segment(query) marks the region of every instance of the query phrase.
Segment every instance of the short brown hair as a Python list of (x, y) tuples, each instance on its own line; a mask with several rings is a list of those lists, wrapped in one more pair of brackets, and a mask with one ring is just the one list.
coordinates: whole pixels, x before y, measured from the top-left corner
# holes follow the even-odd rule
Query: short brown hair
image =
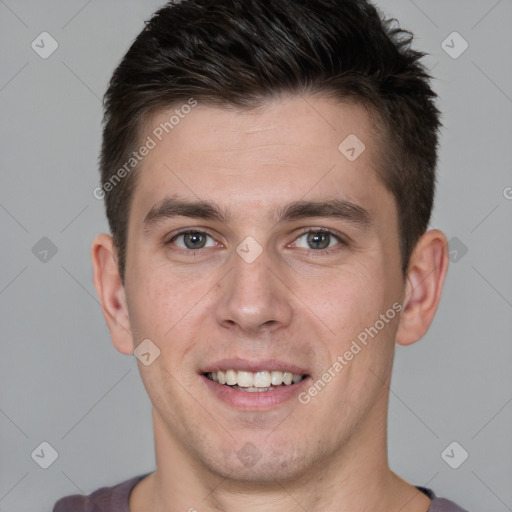
[(131, 202), (138, 175), (134, 170), (113, 186), (113, 179), (140, 143), (142, 128), (152, 114), (193, 98), (215, 106), (230, 106), (248, 110), (261, 105), (264, 100), (282, 94), (323, 94), (362, 104), (372, 110), (375, 126), (382, 126), (383, 137), (379, 144), (382, 160), (381, 179), (395, 197), (398, 211), (402, 268), (405, 276), (411, 253), (420, 236), (426, 231), (433, 206), (440, 113), (434, 104), (436, 96), (429, 84), (430, 77), (420, 60), (425, 54), (411, 49), (413, 34), (398, 27), (395, 19), (385, 19), (370, 2), (363, 0), (184, 0), (169, 3), (155, 13), (138, 36), (114, 72), (104, 99), (105, 112), (100, 163), (107, 217), (117, 252), (120, 275), (124, 284), (128, 222)]

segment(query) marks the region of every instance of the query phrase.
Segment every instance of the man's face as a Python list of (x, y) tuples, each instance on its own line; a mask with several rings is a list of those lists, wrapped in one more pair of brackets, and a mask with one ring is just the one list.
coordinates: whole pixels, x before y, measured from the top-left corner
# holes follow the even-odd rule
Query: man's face
[[(351, 445), (371, 447), (376, 431), (385, 429), (387, 390), (398, 318), (385, 313), (404, 296), (404, 282), (401, 270), (395, 201), (377, 176), (377, 146), (371, 119), (363, 108), (318, 97), (288, 98), (274, 101), (251, 113), (199, 104), (145, 157), (134, 195), (129, 222), (125, 289), (134, 343), (150, 338), (161, 354), (149, 367), (139, 363), (142, 379), (154, 407), (155, 437), (161, 452), (178, 453), (197, 466), (234, 479), (261, 481), (302, 475), (313, 468), (315, 462), (348, 452)], [(215, 203), (225, 219), (173, 215), (162, 215), (165, 198)], [(337, 199), (340, 215), (304, 209), (282, 218), (288, 204), (299, 201), (323, 203)], [(303, 381), (264, 391), (269, 376), (279, 380), (283, 376), (275, 371), (305, 375)], [(339, 144), (353, 133), (367, 148), (354, 160), (353, 142), (339, 151)], [(212, 373), (222, 369), (241, 386), (237, 388), (211, 380)], [(332, 377), (316, 392), (307, 392), (327, 371)], [(151, 121), (152, 128), (169, 119), (169, 113), (161, 113)], [(179, 235), (183, 228), (193, 232)]]

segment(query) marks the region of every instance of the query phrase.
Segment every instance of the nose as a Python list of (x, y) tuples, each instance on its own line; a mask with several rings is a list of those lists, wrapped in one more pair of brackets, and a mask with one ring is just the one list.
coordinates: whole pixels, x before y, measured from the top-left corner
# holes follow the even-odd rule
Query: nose
[(216, 309), (216, 320), (222, 326), (236, 332), (240, 336), (249, 335), (254, 336), (264, 331), (274, 331), (290, 324), (292, 317), (292, 293), (287, 287), (282, 277), (282, 273), (275, 258), (271, 258), (267, 252), (265, 250), (252, 262), (247, 261), (237, 253), (233, 253), (233, 267), (220, 284), (220, 293)]

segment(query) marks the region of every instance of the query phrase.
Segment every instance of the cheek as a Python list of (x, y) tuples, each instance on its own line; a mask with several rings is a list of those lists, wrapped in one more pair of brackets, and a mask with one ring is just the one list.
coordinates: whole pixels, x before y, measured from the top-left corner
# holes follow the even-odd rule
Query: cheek
[(141, 274), (139, 279), (134, 281), (134, 286), (130, 289), (135, 299), (131, 301), (132, 308), (130, 315), (132, 327), (138, 335), (152, 339), (166, 356), (172, 346), (173, 357), (179, 361), (186, 351), (190, 350), (194, 345), (194, 337), (201, 323), (198, 318), (202, 311), (210, 307), (208, 291), (213, 285), (207, 277), (195, 276), (185, 273), (170, 273), (162, 264), (159, 268), (154, 268)]
[(165, 333), (169, 331), (178, 320), (183, 306), (184, 298), (180, 293), (176, 293), (176, 286), (155, 272), (146, 268), (146, 272), (141, 272), (137, 275), (133, 275), (130, 282), (129, 293), (130, 322), (134, 336), (151, 339), (160, 347)]
[(350, 271), (338, 272), (337, 277), (324, 283), (325, 294), (322, 299), (310, 297), (315, 306), (311, 308), (329, 329), (329, 346), (330, 360), (334, 361), (348, 352), (349, 365), (366, 374), (369, 368), (379, 369), (387, 365), (392, 354), (397, 325), (398, 316), (392, 306), (397, 301), (384, 270), (376, 262), (366, 266), (360, 265)]
[(309, 292), (311, 299), (317, 306), (330, 320), (333, 325), (333, 330), (340, 332), (352, 331), (366, 325), (378, 313), (382, 306), (385, 283), (381, 274), (378, 270), (376, 262), (366, 262), (362, 260), (358, 263), (345, 268), (339, 268), (329, 273), (319, 286), (311, 288)]

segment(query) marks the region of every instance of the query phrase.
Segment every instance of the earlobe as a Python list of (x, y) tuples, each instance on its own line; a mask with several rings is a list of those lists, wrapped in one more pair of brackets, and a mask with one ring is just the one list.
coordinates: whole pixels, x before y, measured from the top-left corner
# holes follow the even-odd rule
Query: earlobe
[(396, 342), (401, 345), (410, 345), (425, 335), (432, 322), (440, 301), (448, 266), (448, 244), (445, 236), (440, 230), (429, 230), (419, 240), (411, 257), (406, 283), (404, 305), (396, 338)]
[(133, 354), (133, 342), (124, 287), (119, 272), (116, 255), (116, 251), (111, 236), (104, 234), (100, 234), (94, 239), (91, 250), (91, 256), (94, 273), (94, 285), (101, 303), (104, 316), (114, 345), (119, 352), (128, 355)]

